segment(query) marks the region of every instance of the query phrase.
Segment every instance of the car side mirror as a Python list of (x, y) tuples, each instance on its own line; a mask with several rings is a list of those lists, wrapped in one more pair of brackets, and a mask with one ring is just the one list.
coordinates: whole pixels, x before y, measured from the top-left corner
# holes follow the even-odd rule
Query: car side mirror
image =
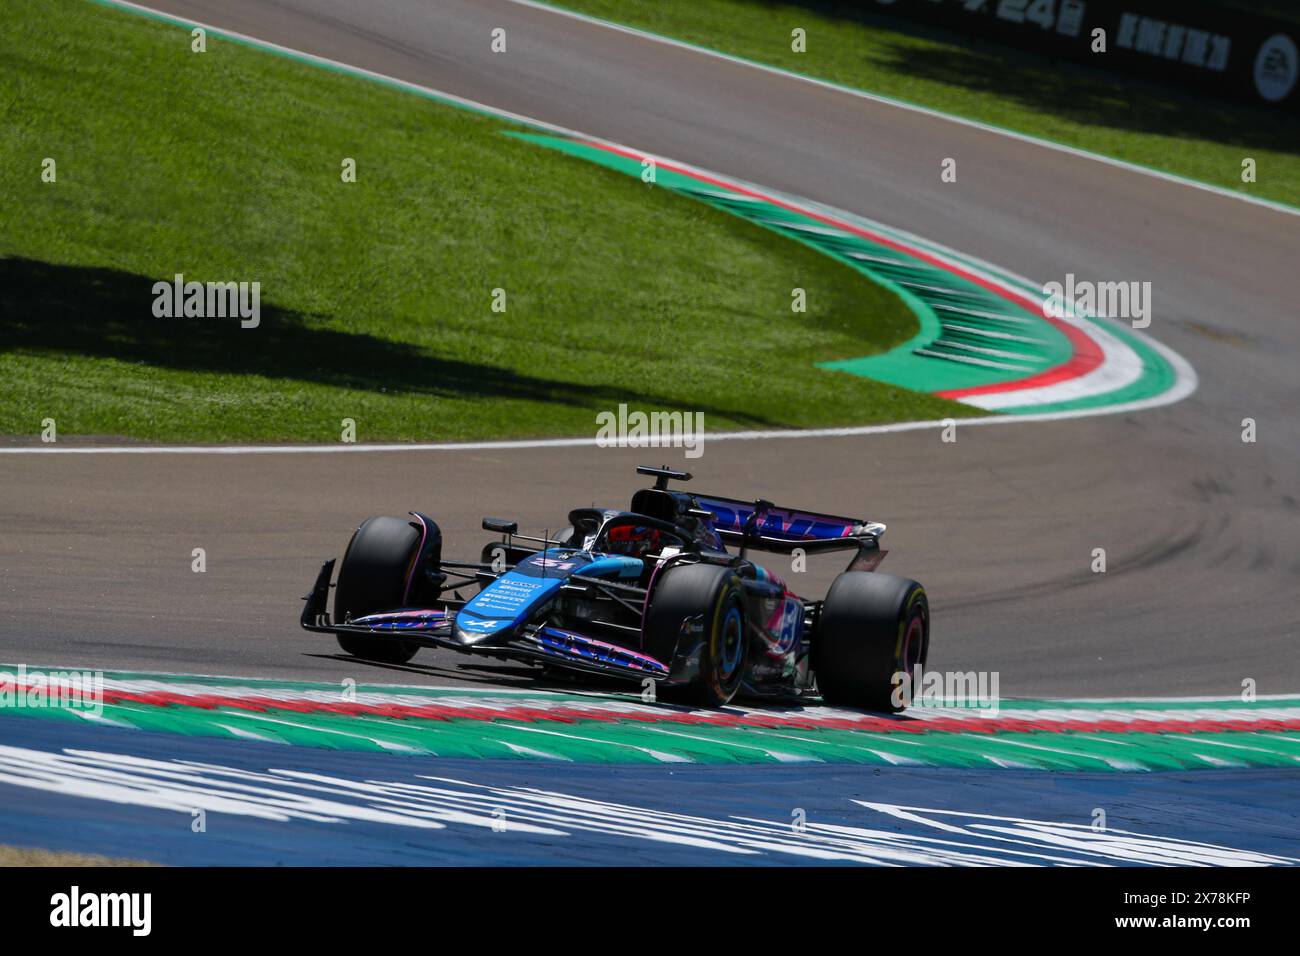
[(482, 520), (482, 528), (487, 531), (509, 535), (514, 535), (518, 529), (518, 523), (514, 521), (509, 521), (502, 519), (484, 517)]

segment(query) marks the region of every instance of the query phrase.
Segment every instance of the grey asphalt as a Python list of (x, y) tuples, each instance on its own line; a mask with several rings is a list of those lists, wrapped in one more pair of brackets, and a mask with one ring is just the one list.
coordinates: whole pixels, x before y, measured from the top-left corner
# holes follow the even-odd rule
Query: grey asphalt
[[(1171, 407), (1101, 418), (963, 429), (951, 445), (933, 431), (851, 438), (717, 442), (689, 465), (702, 489), (888, 521), (886, 570), (917, 577), (930, 592), (934, 616), (932, 667), (999, 670), (1004, 695), (1235, 694), (1252, 678), (1261, 693), (1300, 692), (1300, 439), (1296, 297), (1300, 218), (502, 0), (156, 0), (154, 6), (825, 202), (913, 231), (1034, 278), (1151, 281), (1154, 336), (1191, 361), (1202, 381), (1196, 395)], [(682, 461), (666, 453), (554, 447), (541, 450), (230, 456), (0, 456), (0, 661), (284, 677), (530, 685), (518, 668), (467, 668), (456, 654), (425, 652), (400, 671), (337, 659), (331, 641), (297, 631), (298, 604), (322, 558), (340, 553), (352, 526), (367, 514), (426, 510), (445, 525), (449, 554), (477, 552), (482, 514), (508, 514), (533, 527), (556, 527), (571, 505), (623, 502), (637, 485), (632, 466), (649, 458)], [(834, 575), (825, 558), (802, 576), (777, 561), (772, 568), (814, 594)], [(958, 159), (958, 182), (941, 183), (938, 166), (946, 156)], [(490, 30), (507, 29), (508, 53), (489, 52)], [(189, 570), (194, 547), (207, 549), (207, 573)], [(1091, 573), (1092, 550), (1106, 548), (1108, 572)], [(1258, 443), (1239, 440), (1246, 416), (1258, 422)]]

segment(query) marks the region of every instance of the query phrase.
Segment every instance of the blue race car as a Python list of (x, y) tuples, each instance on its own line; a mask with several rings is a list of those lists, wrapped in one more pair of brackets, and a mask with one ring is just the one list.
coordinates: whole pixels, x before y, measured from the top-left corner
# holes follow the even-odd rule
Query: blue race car
[[(485, 517), (482, 527), (502, 537), (485, 545), (477, 563), (444, 561), (440, 529), (427, 515), (369, 518), (354, 532), (338, 571), (332, 616), (327, 607), (336, 560), (324, 562), (300, 620), (306, 630), (335, 634), (344, 652), (364, 660), (404, 664), (422, 647), (437, 647), (634, 680), (663, 698), (719, 707), (738, 697), (795, 697), (819, 695), (828, 703), (882, 711), (902, 710), (901, 674), (911, 675), (927, 659), (930, 621), (926, 591), (914, 580), (877, 573), (883, 523), (776, 507), (771, 503), (689, 493), (667, 485), (692, 475), (664, 468), (639, 467), (655, 484), (634, 493), (629, 510), (581, 508), (570, 511), (568, 527), (552, 538), (519, 534), (516, 522)], [(821, 601), (797, 596), (781, 579), (748, 558), (754, 549), (783, 554), (850, 551), (853, 557)]]

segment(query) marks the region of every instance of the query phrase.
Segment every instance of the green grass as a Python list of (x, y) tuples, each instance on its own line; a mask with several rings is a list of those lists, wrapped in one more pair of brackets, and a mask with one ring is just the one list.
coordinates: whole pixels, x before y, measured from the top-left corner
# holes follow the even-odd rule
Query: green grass
[(9, 846), (0, 846), (0, 867), (143, 867), (156, 865), (148, 862), (103, 857), (98, 855), (13, 847)]
[[(554, 0), (554, 4), (745, 58), (1265, 198), (1300, 206), (1300, 117), (1296, 113), (1215, 98), (1129, 77), (1115, 78), (1091, 68), (964, 37), (865, 9), (861, 3), (851, 15), (812, 0), (805, 3), (753, 0)], [(791, 51), (791, 32), (796, 26), (806, 30), (807, 50), (803, 54)], [(1245, 157), (1257, 160), (1257, 181), (1248, 185), (1240, 181)]]
[[(359, 441), (596, 434), (596, 413), (618, 406), (704, 412), (706, 428), (804, 427), (971, 414), (971, 410), (929, 396), (814, 367), (814, 361), (872, 353), (907, 339), (916, 319), (895, 296), (829, 257), (707, 206), (504, 135), (506, 124), (401, 91), (210, 37), (206, 54), (191, 53), (185, 30), (78, 0), (7, 0), (0, 38), (0, 434), (37, 436), (44, 418), (55, 418), (60, 435), (122, 435), (158, 441), (338, 440), (344, 417), (356, 420)], [(262, 325), (243, 331), (235, 319), (154, 319), (152, 285), (179, 272), (191, 280), (261, 282)], [(794, 286), (808, 290), (807, 314), (789, 311)], [(357, 160), (358, 182), (341, 182), (342, 158)], [(57, 183), (39, 179), (44, 156), (57, 160)], [(505, 314), (489, 309), (495, 288), (507, 291)]]

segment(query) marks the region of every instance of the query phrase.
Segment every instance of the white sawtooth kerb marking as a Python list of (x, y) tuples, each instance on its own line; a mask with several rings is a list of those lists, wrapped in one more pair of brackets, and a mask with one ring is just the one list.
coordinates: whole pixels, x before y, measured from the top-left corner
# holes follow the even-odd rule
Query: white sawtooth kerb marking
[[(458, 685), (365, 684), (379, 694), (407, 691), (417, 695), (443, 692), (461, 694), (468, 699), (498, 696), (532, 696), (547, 700), (606, 700), (614, 702), (627, 701), (627, 695), (615, 692), (583, 691), (580, 697), (551, 692), (493, 686), (492, 690), (480, 691)], [(1110, 703), (1119, 706), (1142, 703), (1156, 706), (1193, 703), (1213, 704), (1241, 700), (1238, 696), (1228, 698), (1210, 695), (1152, 697), (1072, 697), (1055, 699), (1050, 702), (1058, 705)], [(240, 681), (253, 681), (249, 688), (256, 688), (260, 679), (229, 675), (150, 671), (112, 672), (116, 674), (135, 674), (147, 679), (156, 679), (156, 686), (171, 686), (171, 682), (189, 680), (197, 682), (208, 681), (230, 682), (229, 687)], [(44, 663), (29, 663), (24, 665), (30, 671), (39, 670), (43, 672), (94, 670), (85, 666)], [(1255, 695), (1258, 702), (1300, 700), (1300, 693)], [(303, 690), (321, 690), (305, 686), (309, 682), (277, 681), (267, 680), (268, 684), (284, 683), (304, 685)], [(15, 670), (19, 665), (12, 662), (0, 662), (0, 670)], [(111, 680), (129, 684), (129, 677), (106, 678), (106, 687)], [(220, 690), (223, 684), (203, 684), (213, 692)]]
[[(592, 437), (440, 443), (398, 443), (307, 445), (158, 445), (68, 446), (34, 445), (0, 447), (0, 454), (189, 454), (212, 455), (369, 453), (386, 452), (450, 452), (596, 446), (597, 438)], [(191, 19), (179, 17), (129, 0), (100, 0), (109, 5), (145, 14), (177, 25), (202, 27), (215, 36), (222, 36), (297, 59), (363, 77), (524, 125), (660, 159), (657, 153), (484, 104), (477, 101)], [(1102, 407), (1009, 416), (976, 417), (958, 420), (959, 427), (1050, 422), (1149, 409), (1177, 402), (1193, 393), (1198, 385), (1194, 370), (1181, 356), (1152, 338), (1149, 342), (1175, 370), (1176, 384), (1164, 393), (1146, 399)], [(769, 430), (709, 434), (708, 441), (856, 437), (945, 428), (945, 419), (840, 428)], [(713, 174), (682, 162), (664, 159), (685, 169), (738, 183), (734, 178)], [(989, 273), (986, 277), (1024, 298), (1025, 292)], [(927, 242), (929, 254), (949, 259), (948, 250), (937, 244)], [(973, 257), (951, 258), (952, 265), (970, 272)], [(855, 219), (831, 207), (815, 204), (819, 209)], [(800, 201), (801, 208), (813, 207)]]
[[(992, 411), (1004, 408), (1051, 404), (1113, 393), (1136, 382), (1142, 376), (1143, 362), (1134, 349), (1097, 318), (1062, 298), (1062, 320), (1089, 338), (1103, 352), (1102, 364), (1091, 372), (1050, 385), (979, 394), (960, 399), (962, 403)], [(1032, 282), (1022, 276), (936, 243), (856, 214), (733, 178), (700, 170), (676, 162), (689, 171), (708, 175), (813, 215), (819, 215), (884, 236), (914, 253), (924, 253), (999, 289), (1031, 314), (1042, 315), (1043, 303)], [(1147, 336), (1141, 336), (1169, 362), (1175, 374), (1175, 384), (1169, 390), (1148, 400), (1162, 405), (1166, 396), (1172, 402), (1192, 393), (1198, 383), (1194, 370), (1181, 356)], [(1111, 413), (1141, 402), (1098, 408), (1098, 413)], [(1017, 421), (1032, 416), (1014, 416)]]
[[(146, 694), (162, 692), (181, 697), (247, 699), (328, 704), (350, 703), (365, 706), (443, 707), (508, 717), (518, 709), (584, 711), (597, 715), (670, 716), (662, 707), (611, 695), (584, 697), (548, 696), (527, 691), (493, 690), (489, 696), (471, 695), (454, 688), (426, 688), (434, 694), (405, 693), (417, 688), (396, 685), (389, 691), (374, 690), (358, 691), (345, 699), (341, 689), (264, 687), (254, 684), (219, 686), (192, 682), (179, 675), (175, 680), (104, 678), (104, 690)], [(1042, 701), (1042, 707), (1002, 707), (996, 716), (1002, 720), (1025, 720), (1065, 724), (1110, 721), (1138, 724), (1154, 722), (1196, 723), (1202, 721), (1240, 722), (1300, 719), (1300, 703), (1276, 707), (1168, 707), (1172, 704), (1219, 703), (1237, 698), (1104, 699), (1115, 706), (1097, 709), (1070, 705), (1089, 702), (1083, 699)], [(734, 705), (719, 711), (690, 711), (693, 717), (774, 717), (816, 723), (860, 722), (873, 733), (880, 715), (865, 718), (860, 712), (818, 705), (778, 710)], [(915, 707), (906, 712), (909, 720), (963, 719), (974, 723), (992, 718), (986, 712), (958, 707)], [(49, 674), (45, 686), (51, 689), (75, 684), (55, 678), (52, 673), (69, 668), (39, 668)], [(1261, 705), (1273, 700), (1296, 702), (1294, 694), (1259, 697)], [(783, 725), (745, 724), (754, 729), (789, 730)], [(293, 720), (253, 715), (257, 718), (293, 724)], [(0, 664), (0, 671), (11, 672), (13, 666)], [(653, 730), (689, 737), (690, 733)], [(804, 759), (782, 754), (778, 758)], [(520, 731), (536, 728), (512, 727)]]

